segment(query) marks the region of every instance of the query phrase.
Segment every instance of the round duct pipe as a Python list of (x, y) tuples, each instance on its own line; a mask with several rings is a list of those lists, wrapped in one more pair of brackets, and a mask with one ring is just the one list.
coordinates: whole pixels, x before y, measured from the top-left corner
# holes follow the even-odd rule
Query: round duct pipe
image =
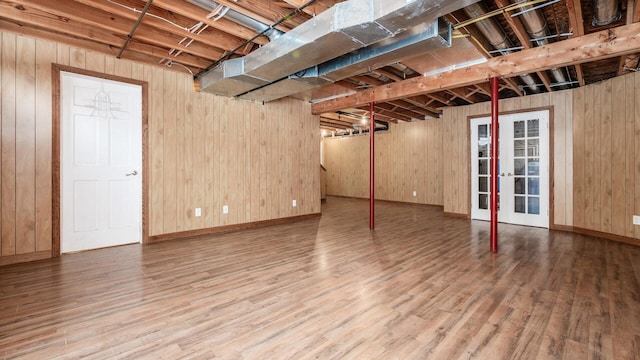
[(593, 26), (601, 26), (609, 24), (618, 21), (621, 17), (621, 11), (618, 0), (594, 0), (593, 3), (594, 11), (594, 15), (592, 23)]
[[(512, 45), (504, 32), (492, 18), (487, 18), (477, 21), (475, 24), (483, 35), (484, 35), (493, 47), (499, 50), (502, 55), (512, 52), (509, 49)], [(478, 3), (474, 3), (464, 8), (465, 12), (472, 18), (478, 18), (486, 14), (485, 9)], [(528, 74), (522, 74), (520, 77), (526, 85), (530, 89), (534, 92), (538, 92), (539, 90), (538, 86), (532, 76)]]

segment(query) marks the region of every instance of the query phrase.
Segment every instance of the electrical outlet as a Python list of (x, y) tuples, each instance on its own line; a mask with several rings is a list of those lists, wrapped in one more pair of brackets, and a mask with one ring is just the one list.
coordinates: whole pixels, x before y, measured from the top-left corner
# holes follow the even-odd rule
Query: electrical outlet
[(295, 207), (297, 206), (297, 202), (294, 198), (294, 200), (292, 200), (292, 206)]
[(636, 225), (640, 225), (640, 216), (638, 215), (633, 215), (633, 224)]
[(224, 205), (222, 209), (223, 214), (227, 214), (229, 213), (229, 209), (228, 205)]
[(196, 217), (200, 217), (201, 215), (201, 208), (195, 208), (195, 215)]
[(412, 196), (415, 197), (417, 196), (417, 192), (415, 191), (413, 191)]

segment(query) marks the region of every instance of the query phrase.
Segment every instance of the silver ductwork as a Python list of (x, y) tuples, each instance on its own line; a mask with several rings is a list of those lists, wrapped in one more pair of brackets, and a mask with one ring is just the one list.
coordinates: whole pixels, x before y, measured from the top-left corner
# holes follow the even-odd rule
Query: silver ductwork
[[(520, 16), (529, 34), (539, 47), (549, 43), (546, 37), (548, 34), (548, 29), (546, 21), (537, 10), (533, 9), (529, 6), (521, 8), (528, 11), (522, 13)], [(567, 82), (566, 78), (560, 69), (554, 68), (549, 70), (557, 83), (562, 84)], [(523, 2), (525, 0), (519, 0), (515, 2), (517, 3)]]
[[(511, 52), (510, 48), (512, 47), (511, 43), (504, 32), (492, 18), (488, 18), (477, 21), (475, 24), (478, 28), (487, 39), (493, 47), (500, 51), (500, 53), (504, 55)], [(472, 18), (478, 18), (486, 14), (486, 9), (478, 3), (467, 6), (464, 8), (465, 12)], [(535, 80), (528, 74), (525, 74), (520, 76), (523, 81), (532, 91), (537, 92), (539, 90)]]
[[(228, 9), (224, 17), (238, 24), (253, 30), (259, 33), (264, 32), (271, 42), (284, 33), (279, 30), (272, 28), (266, 24), (249, 17), (232, 9)], [(219, 4), (213, 1), (207, 0), (188, 0), (188, 1), (209, 11), (213, 11)]]
[(594, 11), (594, 15), (592, 23), (595, 26), (600, 26), (609, 24), (618, 21), (621, 17), (621, 11), (618, 0), (593, 0)]
[[(241, 72), (231, 71), (225, 64), (209, 71), (198, 78), (202, 91), (228, 96), (236, 96), (270, 83), (285, 79), (289, 80), (291, 75), (310, 68), (361, 48), (366, 47), (392, 37), (418, 25), (434, 21), (437, 17), (458, 9), (478, 0), (406, 0), (400, 1), (378, 0), (349, 0), (338, 4), (237, 61), (243, 61), (242, 66), (231, 66), (235, 69), (241, 69)], [(243, 87), (238, 85), (244, 81)]]
[(408, 30), (393, 38), (387, 39), (365, 48), (360, 49), (342, 56), (289, 76), (288, 78), (239, 96), (242, 99), (257, 101), (270, 101), (301, 92), (332, 82), (338, 81), (364, 72), (374, 70), (382, 67), (422, 53), (450, 46), (452, 29), (450, 24), (440, 18), (430, 23), (425, 23)]

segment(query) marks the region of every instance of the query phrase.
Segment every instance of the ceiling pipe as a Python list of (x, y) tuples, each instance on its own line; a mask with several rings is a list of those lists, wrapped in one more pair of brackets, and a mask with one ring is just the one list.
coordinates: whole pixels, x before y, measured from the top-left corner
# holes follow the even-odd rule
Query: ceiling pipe
[[(283, 32), (277, 29), (271, 27), (263, 23), (232, 9), (228, 8), (228, 10), (224, 16), (222, 16), (238, 24), (263, 34), (267, 36), (271, 42), (283, 34)], [(187, 0), (190, 2), (209, 11), (213, 11), (219, 4), (213, 1), (207, 0)]]
[(120, 59), (128, 44), (133, 37), (134, 34), (151, 5), (153, 0), (148, 0), (144, 8), (140, 14), (137, 20), (133, 26), (132, 29), (129, 34), (127, 34), (126, 40), (116, 56), (117, 59)]
[[(487, 39), (493, 47), (499, 50), (502, 55), (511, 53), (512, 44), (511, 43), (504, 32), (492, 18), (484, 18), (474, 23)], [(486, 11), (480, 3), (474, 3), (464, 8), (465, 12), (472, 18), (479, 18), (485, 15)], [(532, 76), (528, 74), (520, 75), (520, 77), (532, 92), (538, 92), (539, 88)]]
[[(531, 38), (534, 39), (537, 46), (543, 46), (549, 43), (547, 36), (549, 35), (548, 27), (546, 21), (538, 11), (528, 6), (523, 7), (524, 12), (519, 15), (521, 18)], [(561, 70), (557, 68), (549, 69), (557, 83), (562, 84), (567, 82), (567, 79)], [(520, 0), (515, 2), (517, 3), (524, 2)], [(560, 87), (564, 89), (564, 86)]]
[(618, 0), (593, 0), (594, 8), (594, 15), (592, 23), (593, 26), (601, 26), (609, 24), (618, 21), (621, 17), (621, 11)]

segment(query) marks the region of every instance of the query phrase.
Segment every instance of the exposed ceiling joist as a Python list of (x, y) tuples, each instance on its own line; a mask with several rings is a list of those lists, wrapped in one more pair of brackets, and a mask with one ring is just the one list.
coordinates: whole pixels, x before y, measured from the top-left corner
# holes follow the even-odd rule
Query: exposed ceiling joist
[(484, 63), (450, 71), (427, 77), (418, 77), (373, 88), (360, 91), (353, 95), (313, 104), (312, 109), (314, 114), (341, 109), (347, 107), (355, 107), (371, 102), (387, 101), (431, 92), (461, 87), (483, 82), (492, 77), (512, 77), (530, 72), (577, 64), (582, 62), (600, 60), (640, 52), (640, 23), (634, 23), (542, 46), (533, 48), (491, 59)]
[[(584, 27), (582, 9), (581, 5), (580, 0), (566, 0), (566, 4), (568, 12), (570, 26), (573, 33), (572, 38), (576, 37), (583, 36), (585, 32)], [(575, 64), (576, 75), (580, 86), (584, 86), (585, 82), (581, 64)]]
[[(640, 0), (628, 0), (627, 5), (626, 24), (631, 24), (640, 21)], [(627, 72), (627, 63), (631, 63), (636, 62), (636, 66), (640, 65), (637, 61), (634, 61), (640, 54), (636, 54), (633, 57), (629, 56), (624, 56), (620, 57), (617, 75), (619, 76)]]
[[(225, 18), (221, 18), (216, 20), (212, 20), (206, 17), (208, 12), (196, 5), (191, 4), (187, 1), (180, 2), (176, 2), (172, 0), (154, 0), (153, 4), (172, 12), (193, 19), (198, 19), (211, 27), (228, 33), (236, 36), (244, 40), (248, 40), (254, 37), (258, 33), (255, 31), (247, 28)], [(252, 41), (258, 44), (263, 45), (269, 42), (268, 38), (265, 36), (261, 36)]]

